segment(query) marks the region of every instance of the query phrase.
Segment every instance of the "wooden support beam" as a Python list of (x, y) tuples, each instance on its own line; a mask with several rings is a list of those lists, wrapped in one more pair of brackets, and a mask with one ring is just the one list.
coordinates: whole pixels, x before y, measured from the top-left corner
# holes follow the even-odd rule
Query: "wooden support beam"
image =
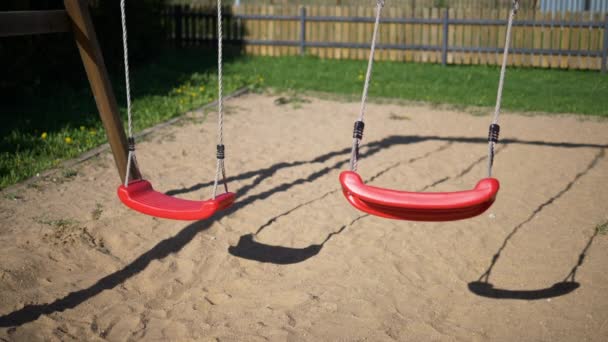
[[(127, 140), (119, 113), (117, 104), (107, 72), (104, 61), (91, 18), (86, 0), (64, 0), (65, 9), (70, 20), (75, 39), (86, 71), (99, 113), (105, 129), (109, 144), (111, 148), (120, 177), (123, 183), (126, 172), (128, 149)], [(132, 178), (141, 178), (141, 174), (134, 164), (130, 173)]]
[(70, 22), (67, 14), (65, 10), (49, 10), (47, 11), (14, 11), (0, 12), (0, 37), (39, 34), (63, 32), (69, 32), (70, 28)]

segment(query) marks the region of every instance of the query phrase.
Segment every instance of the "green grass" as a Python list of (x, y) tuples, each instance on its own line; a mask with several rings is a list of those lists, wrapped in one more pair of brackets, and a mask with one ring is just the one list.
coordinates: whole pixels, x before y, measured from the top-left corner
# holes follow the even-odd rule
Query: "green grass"
[[(76, 89), (60, 84), (47, 84), (20, 97), (0, 100), (0, 130), (2, 138), (0, 142), (0, 189), (13, 184), (59, 164), (63, 160), (72, 158), (105, 142), (105, 135), (90, 91), (82, 69), (75, 69), (82, 74), (81, 86)], [(215, 52), (208, 50), (181, 50), (166, 52), (152, 63), (132, 71), (134, 122), (137, 131), (179, 115), (213, 101), (216, 95)], [(370, 93), (371, 98), (393, 98), (466, 107), (470, 106), (493, 107), (499, 71), (496, 67), (472, 66), (458, 66), (442, 67), (438, 65), (376, 62)], [(285, 100), (293, 106), (298, 106), (298, 93), (304, 91), (325, 92), (358, 97), (361, 91), (366, 65), (365, 61), (326, 60), (310, 57), (233, 57), (228, 59), (225, 69), (225, 88), (228, 93), (244, 86), (259, 88), (263, 86), (294, 94)], [(508, 69), (503, 106), (506, 110), (557, 113), (576, 113), (608, 117), (608, 77), (595, 72), (565, 71), (530, 69)], [(122, 115), (125, 116), (125, 102), (122, 75), (113, 78), (113, 84)], [(70, 172), (65, 172), (64, 177), (74, 177)]]
[[(392, 62), (375, 63), (370, 93), (371, 98), (384, 97), (427, 102), (435, 104), (450, 104), (458, 106), (472, 106), (493, 107), (495, 103), (499, 71), (498, 67), (474, 66), (453, 66), (443, 67), (439, 65)], [(608, 76), (592, 71), (570, 71), (510, 68), (507, 73), (503, 101), (503, 106), (506, 110), (557, 113), (576, 113), (601, 116), (608, 116)], [(366, 67), (366, 61), (324, 60), (316, 58), (284, 57), (280, 58), (256, 57), (237, 61), (229, 66), (229, 71), (235, 73), (251, 73), (263, 75), (266, 85), (281, 90), (286, 89), (360, 95)]]

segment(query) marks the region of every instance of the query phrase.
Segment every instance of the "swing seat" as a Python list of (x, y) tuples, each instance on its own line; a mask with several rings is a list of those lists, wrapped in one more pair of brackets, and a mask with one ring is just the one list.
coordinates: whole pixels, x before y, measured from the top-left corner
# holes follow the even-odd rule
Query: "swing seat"
[(355, 208), (373, 215), (387, 218), (417, 221), (450, 221), (464, 219), (476, 216), (487, 210), (495, 200), (499, 187), (499, 181), (494, 178), (485, 178), (480, 181), (473, 190), (454, 192), (436, 192), (422, 193), (398, 191), (365, 185), (357, 173), (350, 171), (343, 171), (340, 176), (340, 180), (345, 197)]
[(131, 181), (128, 186), (121, 185), (117, 190), (120, 200), (128, 207), (147, 215), (161, 218), (192, 221), (205, 219), (210, 217), (216, 212), (230, 207), (233, 203), (236, 197), (234, 193), (226, 193), (219, 195), (214, 199), (199, 201), (188, 200), (172, 197), (154, 190), (150, 182), (143, 180)]

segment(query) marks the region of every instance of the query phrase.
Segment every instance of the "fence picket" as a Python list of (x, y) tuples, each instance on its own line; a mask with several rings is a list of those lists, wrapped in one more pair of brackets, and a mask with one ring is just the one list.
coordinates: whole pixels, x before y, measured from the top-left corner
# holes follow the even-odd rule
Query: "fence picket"
[[(422, 45), (430, 42), (430, 25), (426, 25), (422, 24), (420, 25), (421, 29), (421, 39), (419, 43)], [(428, 62), (430, 58), (430, 53), (426, 50), (422, 50), (421, 53), (421, 61), (424, 63)], [(430, 9), (428, 8), (422, 8), (422, 13), (421, 18), (428, 19), (430, 18)]]
[[(439, 35), (438, 25), (434, 24), (425, 26), (429, 26), (429, 40), (428, 45), (441, 46), (441, 41), (438, 39)], [(431, 51), (429, 54), (429, 62), (436, 63), (440, 62), (440, 56), (438, 56), (439, 51)], [(431, 8), (430, 10), (429, 17), (432, 19), (439, 19), (438, 8)]]
[[(463, 38), (463, 47), (470, 47), (474, 45), (472, 41), (472, 25), (464, 25)], [(463, 64), (470, 65), (472, 61), (472, 52), (465, 52), (464, 55)], [(472, 10), (471, 8), (466, 8), (464, 11), (464, 18), (469, 19), (473, 17)]]
[[(525, 46), (521, 36), (520, 33), (520, 27), (516, 26), (515, 25), (512, 29), (512, 45), (510, 45), (514, 48), (522, 48)], [(521, 53), (512, 53), (511, 56), (512, 56), (512, 60), (510, 64), (511, 65), (518, 66), (518, 67), (523, 65), (523, 57)], [(518, 13), (518, 17), (519, 15), (521, 13)]]
[[(588, 28), (589, 27), (581, 26), (579, 29), (580, 42), (579, 46), (579, 50), (586, 52), (591, 51), (589, 44), (589, 36), (590, 32)], [(579, 55), (579, 69), (588, 69), (590, 64), (590, 60), (588, 56), (583, 56)], [(592, 18), (590, 13), (587, 12), (583, 14), (582, 13), (579, 19), (584, 22), (591, 20)]]
[[(571, 50), (580, 50), (581, 44), (581, 31), (579, 26), (575, 25), (571, 25), (570, 34), (570, 42), (569, 42)], [(567, 67), (571, 69), (580, 69), (582, 65), (582, 58), (579, 52), (570, 56)], [(578, 21), (580, 22), (582, 18), (580, 13), (572, 13), (571, 17), (574, 21)]]
[[(268, 30), (269, 28), (268, 36), (270, 40), (281, 40), (282, 29), (287, 22), (285, 21), (268, 21), (269, 23)], [(281, 48), (277, 46), (271, 46), (270, 53), (271, 56), (281, 56), (281, 51), (280, 53)], [(282, 10), (280, 6), (273, 6), (269, 8), (269, 15), (275, 15), (275, 13), (281, 14), (281, 10)]]
[[(570, 28), (567, 23), (565, 25), (561, 25), (560, 30), (560, 34), (559, 49), (563, 49), (565, 50), (569, 49), (570, 43)], [(559, 67), (564, 69), (568, 67), (570, 57), (568, 53), (560, 54)], [(568, 22), (570, 19), (570, 12), (567, 12), (562, 19)]]
[[(413, 44), (416, 45), (421, 45), (422, 43), (422, 29), (420, 24), (413, 24)], [(417, 62), (421, 62), (422, 61), (421, 56), (421, 51), (419, 50), (415, 50), (413, 54), (413, 61)], [(413, 12), (414, 16), (414, 18), (421, 18), (422, 16), (422, 8), (415, 8)]]
[[(530, 50), (534, 49), (534, 43), (535, 35), (536, 31), (534, 26), (529, 27), (524, 27), (520, 30), (524, 36), (526, 40), (526, 48), (530, 49)], [(529, 67), (534, 65), (534, 60), (535, 58), (533, 53), (526, 53), (525, 66)], [(525, 10), (525, 19), (528, 21), (534, 21), (534, 11), (530, 10)]]
[[(295, 40), (290, 38), (290, 27), (291, 21), (280, 21), (275, 23), (277, 31), (274, 33), (276, 38), (281, 41), (290, 40)], [(278, 13), (280, 15), (287, 15), (289, 12), (288, 6), (284, 5), (277, 5), (275, 8), (275, 13)], [(288, 54), (288, 46), (280, 46), (276, 48), (275, 52), (277, 56), (284, 56)]]
[[(334, 24), (335, 32), (334, 41), (339, 42), (341, 42), (340, 43), (344, 41), (343, 34), (343, 27), (342, 23), (338, 23), (340, 22)], [(345, 49), (339, 48), (335, 48), (334, 51), (334, 58), (337, 59), (344, 59), (343, 55), (345, 51)], [(342, 6), (333, 6), (332, 9), (333, 13), (331, 15), (339, 17), (343, 16), (342, 10)]]
[[(540, 49), (542, 46), (542, 27), (536, 23), (532, 28), (532, 37), (533, 35), (532, 48), (535, 49)], [(541, 62), (542, 58), (539, 54), (533, 52), (530, 61), (530, 66), (537, 67), (541, 66)], [(538, 20), (538, 11), (530, 11), (530, 19), (534, 21)]]
[[(552, 30), (552, 35), (551, 48), (554, 49), (560, 49), (561, 41), (561, 35), (562, 33), (561, 25), (562, 24), (554, 25), (554, 26)], [(561, 55), (561, 51), (560, 53), (551, 55), (551, 67), (554, 68), (559, 68), (560, 64)], [(562, 15), (556, 14), (559, 20), (563, 19)]]
[[(369, 23), (365, 24), (365, 37), (364, 44), (366, 44), (366, 48), (364, 50), (364, 59), (367, 59), (369, 56), (369, 52), (370, 50), (369, 45), (373, 36), (373, 25), (372, 23)], [(368, 7), (365, 8), (365, 16), (369, 17), (373, 17), (374, 15), (374, 10), (368, 6)]]
[[(300, 29), (301, 23), (299, 19), (298, 21), (294, 21), (290, 22), (289, 29), (289, 33), (288, 40), (300, 40)], [(301, 12), (300, 11), (300, 6), (295, 5), (288, 8), (290, 8), (288, 15), (295, 15), (300, 16)], [(287, 50), (287, 55), (300, 55), (300, 47), (289, 47)], [(311, 38), (306, 38), (309, 39)]]
[[(478, 41), (477, 46), (488, 46), (488, 42), (489, 30), (485, 29), (484, 27), (480, 27), (479, 32), (479, 37)], [(487, 58), (488, 54), (484, 52), (478, 52), (478, 64), (484, 65), (488, 64)], [(485, 8), (480, 9), (479, 17), (484, 18), (490, 16), (489, 9)]]
[[(456, 26), (457, 38), (456, 43), (455, 45), (459, 47), (464, 47), (465, 45), (465, 41), (464, 37), (465, 33), (465, 26), (463, 25), (454, 25)], [(465, 15), (464, 8), (457, 8), (456, 18), (460, 19), (464, 19)], [(458, 52), (457, 55), (456, 63), (459, 64), (464, 64), (464, 55), (466, 55), (462, 52)]]
[[(343, 23), (343, 29), (345, 33), (345, 42), (354, 42), (356, 37), (356, 33), (354, 30), (353, 23)], [(355, 15), (355, 12), (353, 11), (353, 7), (349, 6), (344, 6), (343, 10), (343, 14), (347, 17), (351, 17)], [(344, 58), (353, 59), (355, 58), (356, 52), (353, 48), (346, 49), (346, 54)]]
[[(306, 26), (307, 30), (307, 36), (311, 41), (316, 42), (320, 41), (318, 33), (320, 29), (320, 25), (313, 25), (308, 21)], [(319, 11), (318, 6), (308, 6), (307, 9), (308, 9), (307, 14), (314, 17), (319, 15)], [(307, 48), (308, 54), (319, 57), (320, 55), (318, 48), (314, 47), (315, 48)]]
[[(345, 23), (341, 23), (341, 25), (342, 42), (347, 43), (352, 42), (352, 41), (351, 37), (352, 33), (350, 30), (350, 23), (344, 22)], [(352, 49), (348, 48), (344, 48), (343, 50), (342, 48), (342, 58), (346, 59), (350, 59), (351, 55)], [(352, 14), (350, 11), (350, 7), (348, 6), (342, 6), (341, 11), (342, 9), (342, 15), (346, 17), (350, 17)]]
[[(589, 26), (589, 42), (590, 50), (594, 51), (598, 51), (602, 48), (601, 43), (601, 36), (600, 38), (601, 32), (594, 30)], [(589, 69), (601, 69), (601, 60), (596, 57), (589, 57)], [(598, 22), (602, 19), (599, 14), (592, 14), (590, 17), (590, 21), (594, 22)]]
[[(403, 42), (409, 45), (414, 44), (413, 35), (413, 25), (409, 24), (404, 24), (402, 30)], [(406, 50), (404, 54), (404, 60), (407, 62), (413, 62), (413, 54), (412, 50)], [(404, 13), (404, 17), (409, 18), (413, 17), (412, 9), (410, 7), (406, 7), (403, 11)]]

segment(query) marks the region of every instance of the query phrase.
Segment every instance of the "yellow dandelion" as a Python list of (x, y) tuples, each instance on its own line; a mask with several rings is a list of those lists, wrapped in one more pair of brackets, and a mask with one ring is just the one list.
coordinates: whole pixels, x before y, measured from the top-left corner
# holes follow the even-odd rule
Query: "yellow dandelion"
[(93, 136), (97, 134), (96, 130), (93, 130), (89, 131), (89, 134)]
[(43, 132), (41, 135), (41, 139), (46, 140), (48, 135), (47, 132)]
[(70, 144), (73, 142), (73, 141), (71, 137), (65, 137), (64, 139), (65, 143)]

